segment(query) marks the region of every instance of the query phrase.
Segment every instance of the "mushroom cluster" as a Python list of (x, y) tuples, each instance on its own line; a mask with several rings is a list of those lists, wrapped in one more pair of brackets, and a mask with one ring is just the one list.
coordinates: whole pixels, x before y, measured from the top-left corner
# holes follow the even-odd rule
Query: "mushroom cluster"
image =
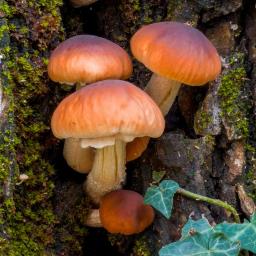
[(90, 226), (102, 226), (112, 233), (132, 234), (140, 232), (153, 222), (154, 214), (152, 207), (143, 205), (143, 196), (131, 191), (120, 190), (125, 180), (125, 167), (126, 161), (130, 161), (139, 157), (147, 147), (150, 137), (157, 138), (164, 132), (164, 117), (172, 106), (182, 83), (194, 86), (203, 85), (217, 77), (221, 69), (221, 64), (219, 56), (216, 50), (209, 40), (198, 30), (182, 23), (174, 22), (161, 22), (142, 27), (134, 35), (131, 40), (131, 50), (135, 58), (144, 64), (153, 74), (144, 91), (130, 83), (119, 79), (128, 79), (132, 72), (132, 63), (130, 57), (121, 47), (106, 39), (90, 35), (81, 35), (73, 37), (63, 42), (53, 51), (49, 61), (48, 70), (49, 77), (55, 82), (76, 85), (76, 91), (61, 101), (54, 112), (51, 121), (51, 126), (53, 133), (57, 138), (65, 139), (63, 154), (69, 166), (79, 172), (88, 173), (84, 186), (84, 190), (96, 204), (100, 205), (100, 209), (92, 211), (86, 222)]
[[(75, 84), (77, 90), (87, 84), (107, 79), (126, 79), (132, 74), (132, 64), (129, 56), (120, 46), (106, 39), (100, 37), (89, 35), (79, 35), (70, 38), (61, 43), (52, 53), (48, 65), (48, 72), (49, 76), (53, 81), (66, 84), (73, 85)], [(73, 138), (67, 138), (65, 140), (63, 152), (64, 157), (70, 167), (79, 172), (84, 173), (88, 173), (92, 168), (94, 153), (90, 148), (81, 148), (79, 139)]]
[(56, 137), (61, 139), (74, 138), (80, 140), (80, 146), (83, 148), (91, 147), (96, 149), (92, 169), (88, 175), (85, 185), (86, 191), (95, 203), (99, 203), (102, 196), (109, 192), (120, 188), (125, 179), (126, 149), (126, 143), (131, 141), (136, 137), (147, 136), (157, 138), (163, 133), (164, 127), (164, 119), (160, 110), (154, 101), (143, 91), (134, 85), (128, 82), (120, 80), (105, 80), (88, 85), (65, 98), (57, 107), (52, 117), (51, 125), (53, 133)]

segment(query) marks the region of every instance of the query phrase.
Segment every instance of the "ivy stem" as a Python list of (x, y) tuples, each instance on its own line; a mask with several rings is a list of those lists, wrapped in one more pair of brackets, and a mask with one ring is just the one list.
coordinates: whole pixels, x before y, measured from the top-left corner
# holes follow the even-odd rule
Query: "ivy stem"
[(240, 218), (238, 213), (234, 207), (227, 203), (221, 200), (217, 199), (210, 198), (208, 197), (193, 193), (184, 189), (180, 188), (176, 192), (186, 197), (193, 199), (197, 201), (201, 201), (206, 202), (213, 205), (219, 206), (225, 209), (231, 213), (233, 214), (234, 219), (236, 223), (240, 223)]

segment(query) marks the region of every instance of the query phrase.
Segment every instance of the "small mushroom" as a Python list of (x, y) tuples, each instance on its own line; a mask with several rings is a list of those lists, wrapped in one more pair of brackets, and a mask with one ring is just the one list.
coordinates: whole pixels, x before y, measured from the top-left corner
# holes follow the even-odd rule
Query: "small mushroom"
[(98, 1), (99, 0), (70, 0), (70, 1), (73, 6), (73, 7), (78, 8), (78, 7), (87, 6), (92, 4)]
[[(145, 89), (145, 90), (154, 100), (160, 108), (165, 116), (169, 111), (178, 93), (181, 83), (193, 86), (198, 86), (203, 85), (210, 81), (214, 80), (219, 74), (221, 70), (221, 63), (220, 58), (215, 48), (209, 40), (198, 30), (188, 25), (177, 22), (161, 22), (144, 26), (135, 33), (131, 40), (131, 48), (133, 55), (149, 69), (153, 72), (152, 76)], [(145, 145), (137, 150), (137, 154), (141, 155), (144, 150), (147, 147), (145, 138), (137, 138), (137, 145)]]
[(78, 84), (78, 87), (84, 86), (88, 83), (92, 83), (98, 81), (108, 79), (126, 79), (132, 74), (132, 64), (129, 56), (126, 51), (116, 44), (106, 39), (92, 35), (79, 35), (70, 38), (61, 43), (52, 53), (49, 60), (48, 69), (49, 78), (56, 82), (68, 84)]
[(153, 100), (143, 91), (129, 82), (118, 80), (105, 80), (87, 86), (66, 97), (58, 106), (53, 115), (51, 122), (52, 131), (55, 136), (61, 139), (72, 138), (77, 138), (81, 139), (81, 148), (91, 147), (96, 148), (95, 156), (92, 169), (87, 178), (85, 185), (85, 190), (97, 204), (103, 195), (113, 190), (119, 189), (125, 180), (126, 147), (126, 143), (131, 141), (136, 137), (142, 137), (146, 136), (155, 138), (160, 136), (163, 132), (164, 128), (164, 119), (160, 110)]
[(113, 233), (119, 233), (123, 234), (128, 235), (139, 233), (151, 225), (154, 219), (154, 211), (152, 207), (143, 203), (143, 197), (136, 192), (127, 190), (117, 190), (109, 193), (103, 197), (100, 203), (99, 214), (100, 212), (100, 218), (102, 225), (108, 232)]
[[(132, 64), (129, 55), (118, 45), (106, 39), (91, 35), (79, 35), (70, 38), (61, 43), (52, 53), (49, 60), (48, 71), (49, 76), (53, 81), (72, 85), (76, 84), (77, 90), (88, 83), (92, 83), (100, 80), (111, 79), (126, 79), (132, 74)], [(81, 148), (79, 140), (75, 139), (67, 138), (64, 144), (63, 154), (66, 161), (70, 167), (79, 172), (84, 173), (88, 173), (91, 169), (92, 166), (94, 153), (91, 148)]]
[(29, 179), (29, 176), (24, 173), (23, 173), (19, 175), (19, 179), (20, 181), (16, 183), (16, 185), (20, 185), (25, 181)]
[(221, 63), (220, 58), (215, 48), (209, 40), (198, 30), (186, 24), (175, 22), (161, 22), (144, 26), (135, 33), (131, 40), (131, 48), (133, 55), (149, 69), (154, 72), (145, 89), (146, 92), (153, 98), (160, 108), (163, 114), (167, 114), (175, 99), (182, 83), (189, 85), (196, 86), (203, 85), (210, 81), (214, 80), (219, 74), (221, 70)]

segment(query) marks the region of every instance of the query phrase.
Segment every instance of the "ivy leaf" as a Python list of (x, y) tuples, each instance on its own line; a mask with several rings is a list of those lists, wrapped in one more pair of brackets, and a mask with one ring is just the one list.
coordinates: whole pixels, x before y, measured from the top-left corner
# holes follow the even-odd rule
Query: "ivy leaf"
[(159, 256), (174, 256), (172, 255), (179, 256), (238, 256), (240, 248), (239, 243), (229, 241), (223, 234), (219, 233), (212, 232), (210, 237), (205, 236), (204, 234), (197, 233), (192, 236), (189, 236), (182, 240), (175, 242), (163, 247), (159, 252)]
[(187, 236), (194, 235), (192, 234), (196, 232), (198, 233), (206, 235), (208, 237), (210, 236), (212, 231), (213, 231), (213, 227), (209, 224), (208, 220), (204, 217), (200, 219), (195, 221), (193, 219), (189, 218), (188, 222), (186, 223), (182, 229), (182, 239), (186, 238)]
[(160, 186), (152, 186), (147, 189), (144, 200), (144, 203), (152, 205), (155, 209), (161, 212), (166, 218), (170, 218), (172, 209), (174, 195), (179, 188), (179, 184), (174, 181), (170, 180), (164, 180), (158, 185)]
[(256, 213), (254, 213), (251, 217), (249, 223), (246, 219), (243, 224), (227, 223), (226, 222), (216, 225), (215, 230), (223, 233), (232, 241), (239, 241), (242, 249), (250, 251), (254, 253), (256, 253)]

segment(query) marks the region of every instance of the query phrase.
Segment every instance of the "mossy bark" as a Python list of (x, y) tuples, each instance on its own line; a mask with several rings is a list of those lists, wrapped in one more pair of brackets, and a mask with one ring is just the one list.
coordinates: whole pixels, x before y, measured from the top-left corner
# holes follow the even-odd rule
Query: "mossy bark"
[[(73, 9), (68, 1), (54, 0), (16, 0), (0, 1), (0, 171), (1, 186), (0, 233), (0, 255), (102, 255), (100, 249), (112, 254), (143, 256), (156, 255), (159, 247), (179, 237), (179, 228), (186, 220), (192, 210), (197, 218), (204, 212), (210, 220), (218, 221), (228, 217), (226, 213), (206, 205), (195, 203), (178, 197), (175, 201), (174, 216), (169, 222), (158, 215), (153, 227), (142, 234), (129, 237), (108, 235), (102, 230), (86, 229), (83, 224), (89, 205), (86, 197), (83, 193), (82, 186), (86, 176), (75, 173), (67, 166), (62, 156), (63, 143), (55, 139), (51, 134), (49, 125), (51, 115), (58, 102), (74, 89), (53, 83), (47, 78), (47, 60), (51, 51), (65, 38), (81, 33), (94, 34), (110, 39), (129, 51), (129, 41), (134, 32), (141, 26), (153, 22), (172, 20), (186, 22), (202, 30), (213, 42), (223, 57), (224, 72), (220, 78), (212, 84), (210, 90), (198, 88), (188, 89), (181, 88), (178, 105), (177, 101), (166, 118), (166, 131), (168, 135), (161, 144), (153, 140), (142, 158), (128, 165), (127, 189), (132, 189), (143, 193), (152, 181), (152, 172), (163, 169), (168, 177), (173, 178), (185, 188), (201, 194), (225, 200), (232, 204), (243, 214), (235, 191), (236, 183), (242, 184), (252, 196), (256, 198), (255, 178), (255, 118), (253, 112), (256, 92), (252, 89), (255, 82), (255, 65), (256, 17), (254, 5), (251, 0), (219, 1), (206, 0), (188, 1), (158, 0), (118, 0), (98, 1), (91, 6)], [(134, 59), (134, 71), (130, 80), (143, 89), (151, 75), (150, 71)], [(213, 112), (202, 106), (210, 106), (206, 100), (214, 95), (213, 105), (219, 109), (217, 113), (218, 127), (212, 131)], [(26, 174), (29, 178), (20, 184), (19, 174)], [(199, 138), (196, 132), (204, 130), (203, 138)], [(174, 138), (178, 141), (172, 147), (168, 146)], [(101, 249), (95, 240), (96, 236), (102, 243)], [(166, 157), (165, 152), (172, 152), (172, 156)], [(182, 164), (179, 156), (182, 151)]]
[[(1, 195), (1, 235), (0, 254), (8, 256), (19, 255), (57, 255), (56, 243), (61, 244), (62, 240), (73, 240), (64, 244), (79, 253), (81, 249), (76, 242), (75, 236), (81, 237), (85, 232), (84, 227), (79, 228), (70, 221), (66, 226), (57, 227), (62, 220), (58, 219), (53, 201), (55, 188), (54, 180), (56, 167), (50, 152), (54, 142), (50, 134), (49, 123), (51, 114), (60, 93), (49, 82), (47, 75), (47, 59), (51, 50), (65, 37), (61, 23), (60, 8), (63, 1), (6, 1), (0, 0), (0, 51), (1, 61), (0, 66), (1, 70), (0, 75), (0, 151)], [(74, 238), (70, 239), (67, 231), (71, 225), (78, 229), (72, 233)], [(21, 182), (24, 173), (28, 179)], [(61, 239), (54, 238), (61, 232)]]

